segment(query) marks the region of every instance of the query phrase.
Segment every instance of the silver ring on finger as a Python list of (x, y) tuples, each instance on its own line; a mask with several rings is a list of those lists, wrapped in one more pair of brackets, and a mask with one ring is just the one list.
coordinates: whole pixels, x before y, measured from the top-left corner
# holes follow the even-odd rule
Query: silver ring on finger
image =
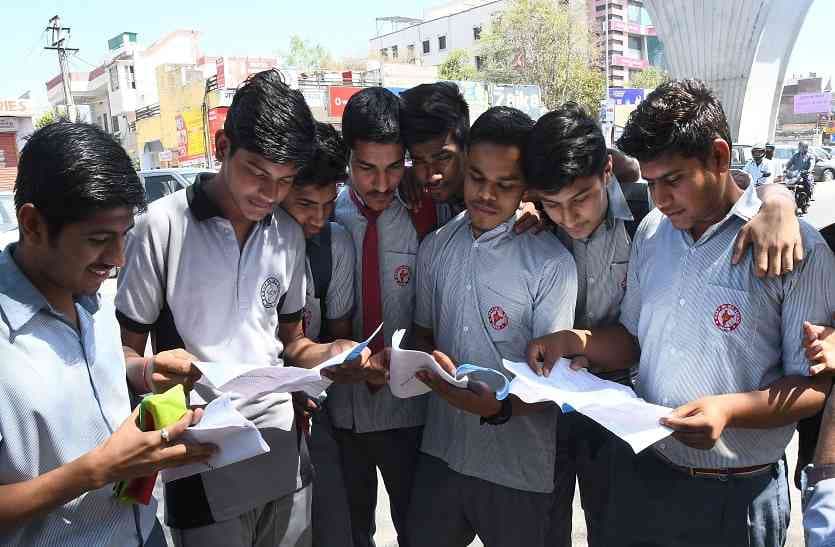
[(163, 427), (160, 431), (161, 438), (163, 442), (167, 444), (171, 442), (170, 435), (167, 429)]

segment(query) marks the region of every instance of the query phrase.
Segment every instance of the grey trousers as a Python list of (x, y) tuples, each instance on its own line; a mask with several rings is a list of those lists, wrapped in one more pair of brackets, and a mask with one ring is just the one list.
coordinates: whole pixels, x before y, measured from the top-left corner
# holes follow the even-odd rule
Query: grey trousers
[(752, 476), (721, 479), (690, 476), (665, 462), (650, 448), (635, 456), (625, 443), (613, 443), (612, 470), (604, 540), (606, 546), (641, 547), (780, 547), (785, 545), (790, 512), (789, 490), (784, 460), (779, 461), (769, 470)]
[(353, 547), (349, 505), (343, 474), (340, 448), (334, 434), (332, 423), (326, 405), (321, 405), (321, 409), (313, 414), (310, 438), (308, 444), (311, 459), (314, 469), (312, 512), (313, 530), (313, 547)]
[(408, 519), (408, 537), (410, 547), (467, 547), (477, 534), (486, 547), (546, 547), (545, 539), (551, 505), (551, 495), (513, 489), (453, 471), (440, 459), (421, 453), (419, 458)]
[(170, 528), (175, 547), (312, 547), (311, 514), (312, 488), (308, 486), (298, 491), (258, 507), (235, 518), (200, 527), (185, 529)]

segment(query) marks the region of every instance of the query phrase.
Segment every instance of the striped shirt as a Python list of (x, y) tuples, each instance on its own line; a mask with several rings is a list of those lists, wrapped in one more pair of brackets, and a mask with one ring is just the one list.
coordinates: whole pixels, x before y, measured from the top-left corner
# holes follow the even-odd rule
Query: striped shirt
[[(326, 320), (337, 320), (349, 317), (354, 308), (354, 283), (355, 253), (351, 237), (341, 225), (331, 222), (330, 227), (331, 275), (325, 296), (324, 311), (326, 317), (322, 318), (322, 308), (320, 300), (315, 293), (315, 284), (309, 256), (306, 265), (306, 299), (304, 311), (304, 331), (306, 336), (313, 340), (318, 341), (322, 330), (322, 323)], [(307, 239), (306, 244), (316, 246), (322, 245), (320, 233)]]
[[(807, 223), (800, 221), (806, 258), (789, 275), (761, 279), (754, 276), (750, 251), (736, 267), (731, 264), (734, 241), (741, 227), (757, 213), (761, 204), (752, 185), (721, 221), (713, 225), (695, 242), (687, 230), (677, 230), (658, 209), (650, 213), (639, 228), (632, 249), (627, 289), (622, 308), (621, 323), (640, 341), (641, 353), (637, 393), (650, 402), (673, 408), (708, 395), (757, 391), (786, 376), (807, 376), (809, 366), (802, 348), (802, 321), (828, 325), (835, 302), (835, 258), (820, 235)], [(736, 468), (777, 462), (791, 438), (795, 425), (765, 429), (727, 428), (713, 449), (705, 451), (690, 448), (671, 438), (661, 441), (655, 447), (676, 465), (706, 468)]]
[[(10, 245), (0, 256), (0, 410), (0, 485), (8, 485), (33, 479), (76, 459), (100, 445), (118, 428), (131, 413), (119, 329), (113, 306), (94, 297), (79, 297), (76, 302), (79, 330), (53, 308), (23, 274), (12, 257), (14, 245)], [(147, 539), (155, 522), (155, 504), (130, 506), (117, 501), (112, 494), (112, 484), (84, 494), (11, 530), (0, 531), (0, 545), (111, 546), (137, 546)]]
[[(381, 297), (384, 326), (385, 346), (391, 346), (391, 337), (397, 329), (411, 329), (415, 299), (414, 267), (418, 248), (418, 237), (409, 212), (398, 199), (394, 199), (389, 207), (377, 219)], [(373, 394), (365, 384), (333, 384), (329, 389), (329, 407), (335, 427), (361, 433), (424, 425), (427, 398), (397, 399), (386, 385)], [(350, 184), (340, 192), (335, 205), (335, 219), (350, 233), (356, 253), (355, 288), (356, 303), (352, 331), (356, 340), (362, 340), (363, 324), (362, 309), (363, 243), (367, 222), (350, 196)]]
[[(459, 363), (470, 363), (499, 370), (512, 377), (502, 366), (502, 358), (517, 361), (524, 360), (527, 343), (535, 337), (572, 327), (576, 297), (576, 268), (570, 254), (553, 234), (513, 233), (515, 217), (474, 239), (468, 213), (464, 212), (426, 238), (421, 246), (418, 263), (418, 293), (415, 324), (433, 330), (436, 347)], [(554, 408), (528, 416), (515, 416), (506, 424), (498, 426), (481, 426), (479, 417), (456, 409), (432, 392), (423, 437), (422, 450), (445, 461), (452, 470), (510, 488), (541, 493), (551, 492), (554, 486), (556, 415)]]

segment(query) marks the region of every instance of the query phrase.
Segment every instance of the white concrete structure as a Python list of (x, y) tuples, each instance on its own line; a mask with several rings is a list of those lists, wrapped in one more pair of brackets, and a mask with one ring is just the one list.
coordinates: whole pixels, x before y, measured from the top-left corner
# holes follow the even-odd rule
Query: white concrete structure
[(461, 49), (470, 50), (472, 64), (478, 68), (480, 61), (476, 59), (475, 47), (480, 36), (481, 29), (487, 29), (493, 16), (505, 10), (506, 0), (458, 0), (438, 7), (426, 10), (423, 21), (399, 30), (371, 38), (369, 44), (371, 54), (379, 54), (382, 59), (398, 63), (409, 63), (432, 66), (440, 65), (451, 51)]
[(783, 83), (788, 62), (797, 36), (813, 0), (645, 0), (659, 37), (664, 42), (667, 67), (674, 78), (699, 78), (712, 87), (721, 99), (735, 142), (748, 144), (773, 139)]

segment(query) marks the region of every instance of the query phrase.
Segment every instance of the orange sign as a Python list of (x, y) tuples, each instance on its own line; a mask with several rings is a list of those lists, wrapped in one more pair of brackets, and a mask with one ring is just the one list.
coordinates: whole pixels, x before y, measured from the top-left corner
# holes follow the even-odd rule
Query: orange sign
[(329, 88), (329, 113), (331, 117), (337, 117), (341, 118), (343, 114), (346, 105), (351, 96), (352, 96), (362, 89), (358, 87), (353, 87), (333, 86)]

